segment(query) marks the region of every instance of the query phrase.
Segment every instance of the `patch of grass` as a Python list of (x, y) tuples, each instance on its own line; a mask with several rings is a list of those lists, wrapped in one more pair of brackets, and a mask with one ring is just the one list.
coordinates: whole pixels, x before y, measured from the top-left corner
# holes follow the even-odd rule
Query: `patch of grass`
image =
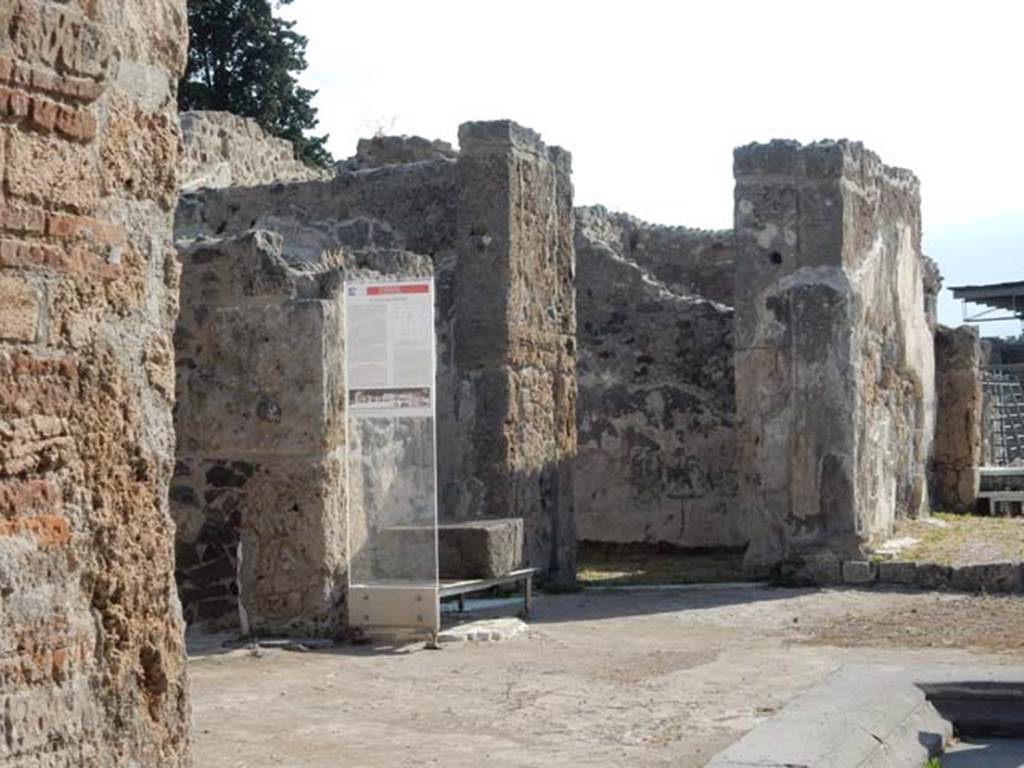
[(607, 544), (592, 542), (583, 542), (579, 545), (577, 576), (579, 582), (586, 586), (685, 584), (736, 581), (743, 581), (742, 563), (743, 552), (735, 550), (683, 550), (666, 545), (648, 544)]
[(1024, 560), (1024, 518), (987, 517), (944, 513), (936, 513), (931, 517), (944, 525), (939, 526), (920, 520), (900, 522), (897, 526), (896, 536), (908, 536), (919, 540), (918, 544), (901, 552), (898, 558), (923, 562), (932, 562), (948, 565)]
[(923, 768), (941, 768), (940, 761), (938, 757), (932, 757), (924, 764)]

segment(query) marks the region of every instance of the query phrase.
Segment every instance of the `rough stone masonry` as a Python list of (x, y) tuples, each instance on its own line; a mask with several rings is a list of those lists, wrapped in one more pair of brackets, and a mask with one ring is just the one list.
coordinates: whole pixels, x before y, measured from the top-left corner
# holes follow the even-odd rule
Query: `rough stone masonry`
[[(315, 403), (332, 403), (331, 418), (344, 419), (343, 405), (323, 389), (341, 381), (305, 376), (322, 360), (326, 371), (343, 350), (340, 330), (322, 341), (316, 328), (292, 328), (286, 320), (299, 311), (298, 296), (283, 299), (265, 268), (318, 269), (325, 252), (337, 251), (341, 260), (398, 250), (428, 265), (436, 280), (438, 485), (441, 522), (522, 517), (525, 560), (550, 581), (570, 583), (575, 579), (574, 460), (576, 449), (575, 304), (572, 199), (568, 153), (545, 145), (534, 132), (508, 121), (463, 124), (458, 156), (436, 143), (387, 143), (377, 152), (364, 147), (353, 171), (340, 167), (336, 178), (256, 187), (207, 189), (183, 196), (176, 222), (185, 268), (179, 340), (178, 472), (171, 500), (179, 531), (182, 592), (190, 618), (230, 621), (239, 602), (247, 613), (255, 600), (264, 627), (331, 633), (343, 617), (337, 599), (344, 563), (343, 541), (315, 520), (332, 518), (339, 483), (336, 472), (309, 475), (306, 488), (291, 480), (278, 485), (280, 492), (248, 492), (264, 471), (285, 459), (312, 461), (344, 449), (342, 434), (323, 443), (324, 428), (303, 414)], [(214, 238), (244, 237), (253, 227), (277, 232), (279, 255), (270, 260), (264, 247), (228, 257)], [(281, 429), (304, 428), (302, 446), (271, 440), (272, 425), (259, 423), (259, 403), (267, 400)], [(278, 324), (261, 321), (258, 307), (269, 302), (285, 318)], [(310, 535), (302, 547), (281, 544), (298, 527)], [(295, 347), (295, 339), (309, 337), (312, 348)], [(395, 157), (399, 164), (377, 166), (373, 163)]]
[[(328, 180), (202, 191), (183, 197), (175, 227), (182, 238), (238, 234), (259, 226), (281, 233), (283, 259), (295, 264), (316, 262), (326, 250), (401, 248), (431, 261), (438, 286), (438, 457), (442, 519), (524, 516), (527, 560), (551, 576), (570, 574), (572, 540), (666, 543), (682, 547), (746, 547), (749, 568), (758, 573), (790, 557), (828, 560), (823, 574), (837, 576), (840, 562), (890, 530), (897, 516), (921, 514), (928, 504), (926, 477), (935, 421), (933, 333), (938, 271), (920, 251), (919, 187), (911, 173), (887, 167), (857, 143), (825, 142), (805, 147), (787, 141), (738, 149), (736, 229), (722, 233), (653, 225), (597, 207), (572, 212), (568, 157), (513, 122), (464, 124), (458, 154), (438, 142), (391, 137), (367, 143)], [(576, 406), (577, 376), (580, 396), (576, 430), (562, 421)]]
[(323, 179), (330, 177), (330, 171), (315, 169), (296, 159), (293, 145), (290, 141), (267, 134), (256, 121), (227, 112), (211, 111), (189, 111), (180, 114), (183, 145), (180, 173), (180, 187), (183, 192), (204, 188), (262, 185), (275, 182)]
[(174, 387), (172, 341), (179, 273), (171, 239), (171, 220), (177, 198), (178, 127), (175, 88), (186, 58), (185, 0), (5, 0), (0, 6), (0, 548), (0, 765), (37, 768), (187, 765), (189, 712), (181, 617), (172, 577), (172, 529), (166, 500), (173, 459), (171, 416)]

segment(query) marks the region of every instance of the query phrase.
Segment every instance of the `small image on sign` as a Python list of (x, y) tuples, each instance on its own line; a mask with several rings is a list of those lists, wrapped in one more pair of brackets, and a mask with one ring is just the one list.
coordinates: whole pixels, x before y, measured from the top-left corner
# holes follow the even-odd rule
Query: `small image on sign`
[(431, 416), (431, 394), (429, 386), (410, 388), (361, 389), (349, 390), (349, 407), (351, 413), (369, 416), (385, 416), (390, 415), (411, 416), (420, 415)]

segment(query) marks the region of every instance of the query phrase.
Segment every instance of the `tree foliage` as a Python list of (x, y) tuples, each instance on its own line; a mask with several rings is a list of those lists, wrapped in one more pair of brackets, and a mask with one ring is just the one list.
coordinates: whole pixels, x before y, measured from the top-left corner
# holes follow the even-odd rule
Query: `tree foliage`
[(307, 136), (318, 123), (316, 108), (310, 103), (317, 92), (298, 86), (297, 75), (307, 67), (305, 56), (307, 39), (293, 30), (294, 23), (274, 16), (274, 10), (293, 0), (266, 0), (188, 0), (190, 43), (187, 68), (179, 89), (179, 108), (183, 110), (223, 110), (255, 119), (269, 133), (292, 141), (298, 157), (309, 165), (328, 166), (333, 160), (325, 145), (328, 136)]

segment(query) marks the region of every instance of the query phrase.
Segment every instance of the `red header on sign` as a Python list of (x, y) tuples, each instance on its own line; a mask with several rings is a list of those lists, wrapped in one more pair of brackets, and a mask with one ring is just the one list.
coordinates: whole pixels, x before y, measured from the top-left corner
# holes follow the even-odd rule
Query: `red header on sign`
[(368, 296), (380, 295), (403, 294), (416, 294), (429, 293), (429, 284), (398, 285), (390, 285), (368, 286), (366, 290)]

